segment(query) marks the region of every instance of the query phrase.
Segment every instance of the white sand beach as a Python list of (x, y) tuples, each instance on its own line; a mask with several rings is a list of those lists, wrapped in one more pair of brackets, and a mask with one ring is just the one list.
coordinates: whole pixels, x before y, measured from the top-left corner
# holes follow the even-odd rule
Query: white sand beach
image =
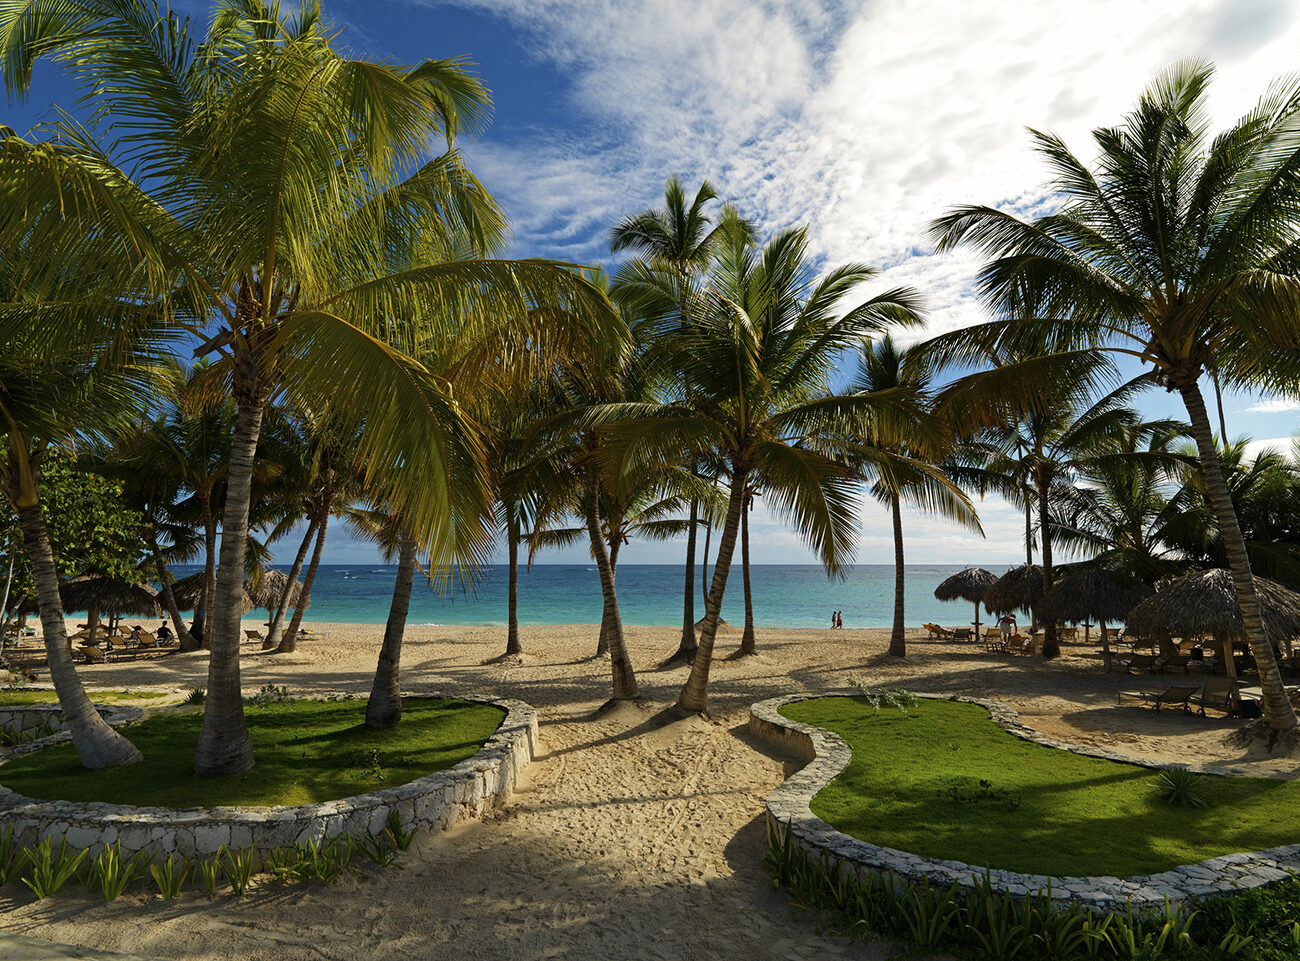
[[(923, 640), (923, 632), (910, 632), (906, 660), (886, 657), (888, 630), (760, 630), (757, 657), (724, 659), (739, 644), (739, 630), (722, 632), (712, 676), (711, 717), (669, 721), (659, 713), (674, 701), (687, 670), (654, 668), (675, 647), (678, 629), (630, 627), (626, 632), (644, 700), (599, 714), (610, 688), (608, 661), (594, 659), (595, 626), (522, 627), (525, 656), (521, 665), (484, 664), (505, 649), (503, 628), (410, 627), (402, 650), (405, 690), (497, 694), (525, 699), (540, 711), (542, 751), (509, 803), (482, 823), (467, 823), (442, 836), (420, 836), (405, 870), (373, 873), (325, 888), (256, 888), (244, 899), (189, 894), (175, 902), (135, 894), (110, 903), (76, 889), (39, 903), (9, 887), (0, 903), (0, 925), (14, 932), (86, 946), (170, 958), (296, 961), (310, 959), (738, 959), (885, 958), (889, 947), (820, 933), (818, 920), (774, 887), (764, 868), (763, 801), (796, 762), (751, 739), (745, 729), (749, 703), (783, 692), (841, 690), (851, 678), (923, 692), (989, 695), (1014, 706), (1031, 726), (1068, 740), (1107, 745), (1153, 760), (1225, 762), (1253, 771), (1300, 775), (1300, 760), (1242, 753), (1224, 742), (1234, 722), (1116, 705), (1116, 690), (1166, 685), (1169, 677), (1107, 675), (1082, 642), (1055, 662), (987, 654), (975, 646)], [(319, 624), (293, 655), (247, 654), (241, 662), (246, 693), (272, 682), (303, 694), (329, 690), (368, 691), (383, 625)], [(205, 683), (205, 653), (81, 668), (84, 679), (94, 687), (187, 689)]]

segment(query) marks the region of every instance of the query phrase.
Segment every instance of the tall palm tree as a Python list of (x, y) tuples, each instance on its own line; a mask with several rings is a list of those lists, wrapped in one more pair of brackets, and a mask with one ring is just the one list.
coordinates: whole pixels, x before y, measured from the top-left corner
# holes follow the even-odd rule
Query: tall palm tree
[(1151, 367), (1159, 384), (1180, 395), (1188, 413), (1207, 490), (1223, 539), (1250, 647), (1260, 670), (1264, 717), (1272, 736), (1297, 724), (1263, 626), (1249, 556), (1227, 490), (1199, 380), (1212, 371), (1224, 385), (1294, 389), (1300, 341), (1295, 322), (1300, 221), (1300, 82), (1273, 85), (1253, 110), (1211, 140), (1206, 126), (1206, 95), (1213, 68), (1201, 62), (1185, 62), (1159, 75), (1121, 125), (1094, 131), (1099, 160), (1091, 170), (1056, 136), (1033, 131), (1034, 143), (1055, 174), (1054, 188), (1063, 203), (1055, 213), (1028, 219), (988, 206), (961, 207), (934, 222), (940, 250), (968, 244), (990, 256), (980, 275), (981, 293), (1000, 319), (943, 337), (942, 351), (948, 359), (1067, 350), (1132, 357)]
[[(106, 0), (92, 7), (46, 0), (4, 0), (0, 5), (0, 68), (11, 96), (26, 91), (35, 59), (48, 56), (66, 65), (91, 106), (112, 109), (102, 145), (89, 131), (63, 124), (47, 143), (7, 139), (0, 176), (25, 203), (6, 201), (0, 214), (0, 232), (112, 236), (137, 256), (117, 268), (118, 291), (100, 303), (119, 303), (122, 289), (143, 285), (162, 302), (162, 311), (198, 334), (236, 403), (205, 708), (195, 764), (199, 774), (235, 774), (253, 765), (253, 747), (243, 717), (239, 678), (239, 605), (254, 463), (267, 401), (278, 394), (362, 434), (358, 454), (372, 498), (407, 518), (413, 535), (445, 565), (459, 557), (478, 562), (487, 552), (487, 528), (471, 543), (444, 537), (453, 516), (484, 516), (489, 509), (482, 448), (447, 385), (409, 356), (422, 340), (452, 325), (529, 327), (557, 316), (594, 324), (609, 314), (606, 297), (580, 277), (551, 262), (483, 259), (391, 267), (392, 258), (433, 234), (473, 236), (481, 249), (501, 242), (505, 217), (452, 148), (459, 129), (480, 123), (489, 105), (487, 90), (456, 61), (430, 60), (411, 68), (344, 57), (328, 41), (311, 6), (296, 20), (253, 0), (222, 8), (206, 37), (195, 43), (186, 21), (146, 0)], [(83, 212), (74, 225), (60, 216), (71, 201)], [(564, 327), (576, 337), (584, 322)]]
[[(942, 448), (918, 449), (917, 445), (904, 442), (891, 445), (892, 452), (912, 459), (876, 466), (876, 479), (871, 488), (872, 495), (886, 504), (891, 512), (895, 559), (895, 591), (893, 621), (888, 652), (891, 656), (906, 657), (905, 628), (905, 568), (901, 505), (905, 500), (941, 514), (982, 534), (978, 519), (967, 497), (940, 469), (931, 466), (927, 461), (939, 462), (946, 451)], [(919, 421), (934, 419), (925, 377), (904, 367), (905, 352), (899, 349), (890, 335), (886, 335), (863, 347), (853, 390), (868, 395), (897, 397), (899, 403), (911, 405), (911, 415)], [(862, 438), (864, 443), (875, 446), (890, 445), (891, 438)], [(939, 436), (945, 436), (941, 425), (935, 423), (931, 430)]]
[[(668, 297), (674, 304), (676, 325), (684, 329), (692, 323), (692, 313), (699, 294), (698, 285), (710, 261), (712, 249), (720, 235), (704, 208), (717, 196), (706, 179), (689, 201), (682, 181), (674, 175), (665, 185), (665, 207), (645, 210), (620, 222), (611, 232), (611, 252), (635, 251), (644, 262), (624, 266), (619, 277), (626, 283), (634, 273), (648, 273), (658, 268), (668, 275)], [(682, 631), (678, 649), (665, 663), (692, 660), (697, 646), (695, 628), (694, 587), (697, 530), (700, 522), (698, 503), (692, 501), (688, 526), (684, 582)], [(692, 389), (691, 384), (683, 378), (677, 385), (677, 391), (684, 397)]]
[[(706, 712), (709, 673), (719, 617), (750, 479), (760, 475), (767, 500), (802, 532), (831, 574), (837, 573), (851, 553), (855, 512), (853, 493), (858, 474), (844, 456), (853, 435), (899, 437), (907, 427), (918, 431), (906, 408), (891, 398), (828, 395), (827, 379), (841, 351), (856, 349), (862, 337), (894, 324), (916, 321), (916, 296), (907, 289), (895, 289), (840, 309), (875, 272), (865, 265), (843, 265), (819, 279), (811, 266), (804, 230), (785, 230), (760, 250), (741, 226), (726, 231), (711, 278), (709, 303), (678, 336), (676, 357), (694, 388), (689, 398), (663, 405), (615, 405), (609, 416), (626, 418), (615, 435), (614, 453), (622, 474), (634, 474), (646, 461), (673, 459), (680, 450), (716, 448), (728, 466), (729, 494), (698, 649), (677, 705), (686, 712)], [(862, 460), (885, 461), (894, 455), (872, 450)]]

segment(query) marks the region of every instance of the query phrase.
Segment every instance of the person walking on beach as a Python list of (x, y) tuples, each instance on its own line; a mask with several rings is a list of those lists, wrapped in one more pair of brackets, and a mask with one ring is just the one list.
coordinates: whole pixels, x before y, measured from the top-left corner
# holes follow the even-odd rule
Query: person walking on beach
[(998, 624), (1001, 634), (1002, 640), (1006, 643), (1017, 631), (1018, 627), (1016, 617), (1013, 613), (1008, 612), (999, 619)]
[(831, 621), (831, 628), (834, 629), (836, 628), (838, 619), (838, 611), (833, 611)]

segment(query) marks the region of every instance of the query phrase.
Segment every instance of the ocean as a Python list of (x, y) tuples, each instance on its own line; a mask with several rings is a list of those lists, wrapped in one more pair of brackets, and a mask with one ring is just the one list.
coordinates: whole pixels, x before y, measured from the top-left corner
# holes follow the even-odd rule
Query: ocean
[[(756, 626), (786, 628), (830, 627), (831, 611), (843, 610), (844, 627), (890, 627), (893, 615), (894, 567), (890, 565), (856, 565), (843, 578), (829, 579), (822, 568), (812, 565), (754, 565), (750, 569)], [(519, 569), (519, 623), (526, 625), (599, 623), (602, 607), (599, 575), (594, 565), (548, 564)], [(395, 568), (382, 565), (322, 565), (315, 580), (307, 621), (384, 623), (390, 606)], [(459, 587), (442, 594), (417, 575), (407, 623), (443, 625), (504, 625), (507, 617), (507, 567), (498, 565), (483, 573), (471, 591)], [(677, 565), (620, 565), (616, 585), (625, 625), (681, 625), (684, 568)], [(973, 616), (973, 603), (937, 601), (932, 594), (938, 583), (967, 565), (907, 565), (906, 621), (911, 628), (933, 620), (951, 627), (970, 624)], [(722, 616), (737, 627), (744, 623), (743, 592), (740, 566), (734, 566), (729, 576)], [(696, 566), (696, 618), (702, 617), (705, 610)], [(176, 570), (178, 578), (196, 569), (187, 565)], [(1007, 565), (989, 568), (1000, 575)]]

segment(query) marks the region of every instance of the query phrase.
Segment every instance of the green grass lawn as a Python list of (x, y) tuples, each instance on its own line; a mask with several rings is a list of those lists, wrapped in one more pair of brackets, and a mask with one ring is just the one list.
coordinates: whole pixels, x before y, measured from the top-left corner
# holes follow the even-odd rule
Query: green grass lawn
[[(0, 689), (0, 706), (57, 703), (57, 693), (51, 690), (14, 688), (12, 689)], [(159, 699), (171, 696), (168, 692), (151, 691), (97, 690), (87, 690), (93, 703), (115, 703)]]
[(179, 808), (227, 805), (292, 805), (342, 798), (401, 784), (451, 766), (474, 754), (499, 726), (506, 712), (495, 706), (465, 701), (410, 698), (403, 700), (403, 717), (396, 730), (380, 731), (364, 727), (365, 700), (322, 701), (297, 700), (244, 709), (256, 750), (256, 767), (246, 774), (201, 778), (193, 774), (194, 754), (202, 713), (156, 715), (122, 730), (145, 754), (140, 764), (90, 772), (81, 766), (70, 744), (59, 745), (0, 765), (0, 784), (27, 796), (49, 800), (98, 801)]
[(1076, 755), (1022, 740), (1000, 728), (979, 705), (923, 699), (904, 713), (883, 705), (878, 713), (862, 698), (831, 697), (791, 704), (780, 710), (787, 717), (839, 733), (854, 750), (850, 767), (812, 799), (811, 811), (841, 831), (876, 844), (931, 857), (1035, 874), (1122, 876), (1153, 873), (1227, 853), (1257, 850), (1300, 841), (1300, 782), (1203, 776), (1198, 782), (1213, 804), (1201, 809), (1171, 806), (1160, 797), (1155, 770)]

